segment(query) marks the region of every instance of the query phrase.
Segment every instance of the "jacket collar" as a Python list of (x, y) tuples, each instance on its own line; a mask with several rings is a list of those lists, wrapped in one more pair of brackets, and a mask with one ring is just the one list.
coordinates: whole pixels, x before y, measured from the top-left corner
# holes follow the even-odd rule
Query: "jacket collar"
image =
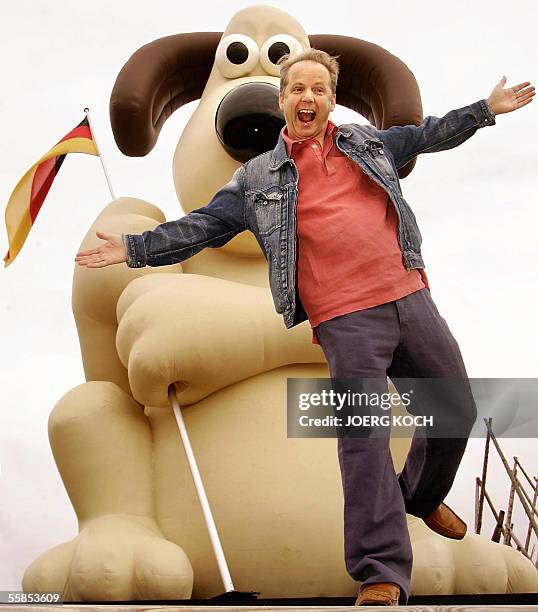
[(291, 163), (291, 158), (288, 157), (286, 146), (285, 142), (281, 133), (280, 132), (277, 143), (275, 147), (271, 152), (271, 158), (269, 168), (271, 171), (275, 171), (279, 170), (281, 166), (285, 163)]

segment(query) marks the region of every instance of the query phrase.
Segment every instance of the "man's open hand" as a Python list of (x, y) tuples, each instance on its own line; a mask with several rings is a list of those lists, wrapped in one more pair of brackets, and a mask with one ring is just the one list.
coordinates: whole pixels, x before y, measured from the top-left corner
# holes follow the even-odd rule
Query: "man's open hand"
[(535, 87), (528, 82), (521, 83), (512, 87), (504, 88), (507, 78), (503, 76), (490, 95), (487, 101), (491, 110), (495, 115), (505, 113), (511, 112), (524, 106), (531, 102), (535, 93)]
[(126, 262), (126, 253), (124, 244), (121, 235), (108, 234), (101, 232), (96, 232), (97, 237), (107, 242), (98, 247), (85, 251), (81, 251), (76, 254), (75, 261), (81, 266), (85, 266), (89, 268), (99, 268), (114, 264)]

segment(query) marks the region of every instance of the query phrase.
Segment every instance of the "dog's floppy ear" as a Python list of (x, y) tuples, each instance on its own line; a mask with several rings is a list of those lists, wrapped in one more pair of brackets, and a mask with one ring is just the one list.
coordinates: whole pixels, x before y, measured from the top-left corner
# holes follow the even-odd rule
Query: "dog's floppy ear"
[(111, 124), (115, 140), (120, 150), (127, 156), (144, 156), (154, 147), (160, 131), (165, 121), (176, 109), (193, 100), (200, 98), (211, 71), (214, 62), (216, 50), (223, 32), (203, 32), (179, 34), (160, 38), (142, 47), (134, 53), (121, 70), (117, 78), (111, 94), (110, 105)]
[[(336, 95), (337, 103), (357, 112), (369, 120), (371, 124), (380, 129), (386, 129), (395, 125), (421, 124), (423, 117), (419, 87), (413, 74), (404, 62), (378, 45), (359, 39), (344, 36), (320, 34), (309, 36), (311, 46), (339, 57), (340, 70)], [(399, 170), (399, 176), (403, 178), (409, 174), (415, 164), (414, 160)]]

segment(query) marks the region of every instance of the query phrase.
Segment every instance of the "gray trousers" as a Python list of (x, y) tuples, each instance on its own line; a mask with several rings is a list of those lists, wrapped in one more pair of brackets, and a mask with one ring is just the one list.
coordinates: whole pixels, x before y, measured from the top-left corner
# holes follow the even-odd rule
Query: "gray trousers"
[[(344, 542), (346, 567), (352, 578), (362, 582), (361, 589), (374, 582), (393, 582), (401, 588), (400, 605), (406, 605), (409, 595), (412, 564), (412, 550), (407, 526), (406, 513), (423, 518), (435, 510), (449, 492), (467, 444), (467, 438), (436, 438), (414, 437), (405, 465), (400, 475), (396, 475), (387, 438), (359, 438), (338, 436), (338, 451), (344, 494)], [(468, 386), (466, 371), (458, 345), (436, 307), (428, 289), (424, 288), (399, 300), (334, 318), (319, 325), (315, 331), (328, 362), (332, 379), (375, 378), (384, 381), (386, 391), (386, 378), (462, 378)], [(459, 420), (467, 418), (469, 432), (476, 419), (476, 408), (470, 390), (465, 405), (452, 406), (448, 397), (441, 410)]]

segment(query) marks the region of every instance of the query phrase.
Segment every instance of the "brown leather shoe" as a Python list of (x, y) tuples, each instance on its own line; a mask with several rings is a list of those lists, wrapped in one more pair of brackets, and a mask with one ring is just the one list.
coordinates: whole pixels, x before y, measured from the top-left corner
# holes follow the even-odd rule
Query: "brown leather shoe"
[(453, 539), (460, 540), (464, 538), (467, 528), (466, 523), (452, 510), (443, 502), (432, 514), (422, 519), (428, 527), (437, 533), (445, 537)]
[(368, 585), (360, 592), (354, 606), (364, 606), (368, 605), (379, 606), (397, 606), (399, 601), (400, 589), (398, 586), (392, 583), (373, 583)]

